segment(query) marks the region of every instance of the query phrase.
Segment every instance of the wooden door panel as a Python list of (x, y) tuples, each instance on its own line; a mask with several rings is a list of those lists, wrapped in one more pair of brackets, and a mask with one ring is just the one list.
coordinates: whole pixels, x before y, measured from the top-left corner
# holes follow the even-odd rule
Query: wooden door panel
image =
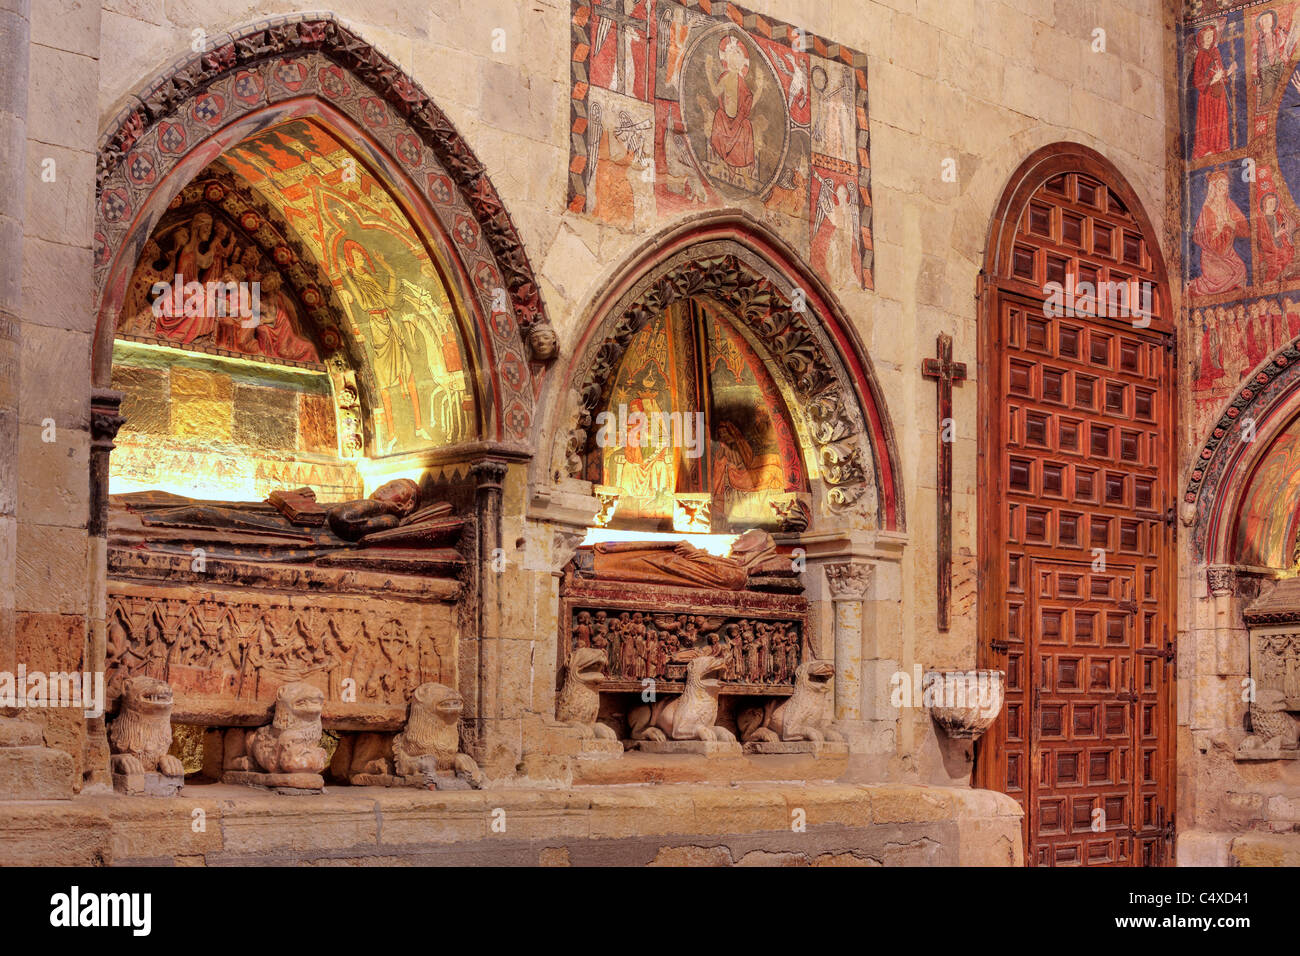
[[(1149, 223), (1133, 211), (1132, 193), (1052, 158), (1036, 187), (1023, 179), (1000, 205), (987, 262), (980, 358), (981, 442), (980, 482), (982, 663), (1006, 670), (1006, 707), (977, 750), (977, 780), (1010, 793), (1025, 809), (1026, 860), (1032, 865), (1155, 865), (1168, 862), (1172, 831), (1172, 634), (1176, 570), (1172, 521), (1175, 429), (1173, 328), (1157, 249), (1148, 245)], [(1115, 303), (1086, 292), (1139, 283), (1152, 292), (1116, 312)], [(1080, 156), (1084, 168), (1102, 170), (1095, 157)], [(1068, 299), (1050, 298), (1049, 290), (1070, 290)]]
[(1007, 706), (998, 730), (1006, 790), (1026, 807), (1027, 858), (1036, 865), (1150, 865), (1163, 862), (1170, 798), (1166, 781), (1169, 668), (1164, 653), (1170, 607), (1166, 596), (1172, 565), (1171, 533), (1163, 510), (1170, 499), (1162, 402), (1156, 400), (1169, 375), (1165, 344), (1157, 337), (1087, 319), (1046, 317), (1013, 297), (999, 302), (1002, 341), (1001, 372), (1007, 387), (1001, 417), (1002, 524), (1005, 583), (1003, 602)]

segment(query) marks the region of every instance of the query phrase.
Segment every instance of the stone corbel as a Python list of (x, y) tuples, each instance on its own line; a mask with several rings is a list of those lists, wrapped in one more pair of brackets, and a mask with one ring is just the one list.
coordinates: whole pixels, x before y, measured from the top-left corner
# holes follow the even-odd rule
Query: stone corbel
[(949, 738), (975, 741), (991, 726), (1001, 712), (1005, 698), (1005, 672), (998, 670), (976, 670), (972, 671), (928, 671), (923, 678), (923, 701), (934, 701), (929, 705), (932, 716)]

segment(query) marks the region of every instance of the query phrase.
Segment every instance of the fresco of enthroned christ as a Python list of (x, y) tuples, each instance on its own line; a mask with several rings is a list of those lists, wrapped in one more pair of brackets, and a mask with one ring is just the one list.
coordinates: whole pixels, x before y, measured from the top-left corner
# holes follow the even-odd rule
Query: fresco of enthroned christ
[(725, 34), (719, 42), (716, 62), (711, 58), (705, 62), (705, 72), (711, 96), (716, 102), (709, 134), (709, 173), (716, 178), (755, 190), (759, 184), (753, 111), (755, 100), (761, 93), (761, 72), (752, 73), (754, 86), (751, 90), (750, 58), (743, 44), (735, 34)]

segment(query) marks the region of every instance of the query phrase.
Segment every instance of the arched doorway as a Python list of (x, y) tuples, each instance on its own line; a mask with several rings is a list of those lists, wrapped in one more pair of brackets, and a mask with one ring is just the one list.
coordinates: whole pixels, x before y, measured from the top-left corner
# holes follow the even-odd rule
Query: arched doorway
[(977, 750), (976, 782), (1015, 797), (1025, 810), (1026, 859), (1033, 865), (1156, 865), (1169, 862), (1173, 846), (1173, 647), (1176, 570), (1173, 518), (1176, 428), (1174, 334), (1164, 267), (1154, 233), (1132, 190), (1106, 159), (1081, 145), (1057, 144), (1036, 152), (1014, 173), (993, 219), (980, 294), (980, 662), (1007, 673), (1006, 707)]

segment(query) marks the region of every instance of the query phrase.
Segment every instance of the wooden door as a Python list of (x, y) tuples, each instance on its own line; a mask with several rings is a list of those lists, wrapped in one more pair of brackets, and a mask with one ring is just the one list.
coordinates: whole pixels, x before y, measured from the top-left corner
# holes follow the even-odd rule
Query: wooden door
[(1172, 648), (1175, 560), (1173, 514), (1173, 356), (1165, 320), (1045, 307), (1043, 294), (1031, 291), (1054, 275), (1152, 276), (1150, 257), (1123, 204), (1094, 177), (1063, 174), (1035, 193), (1022, 212), (1008, 265), (1011, 276), (986, 290), (988, 320), (982, 345), (981, 604), (982, 664), (1007, 671), (1007, 707), (977, 751), (977, 782), (1015, 796), (1025, 810), (1026, 860), (1032, 865), (1158, 865), (1168, 862), (1172, 846)]

